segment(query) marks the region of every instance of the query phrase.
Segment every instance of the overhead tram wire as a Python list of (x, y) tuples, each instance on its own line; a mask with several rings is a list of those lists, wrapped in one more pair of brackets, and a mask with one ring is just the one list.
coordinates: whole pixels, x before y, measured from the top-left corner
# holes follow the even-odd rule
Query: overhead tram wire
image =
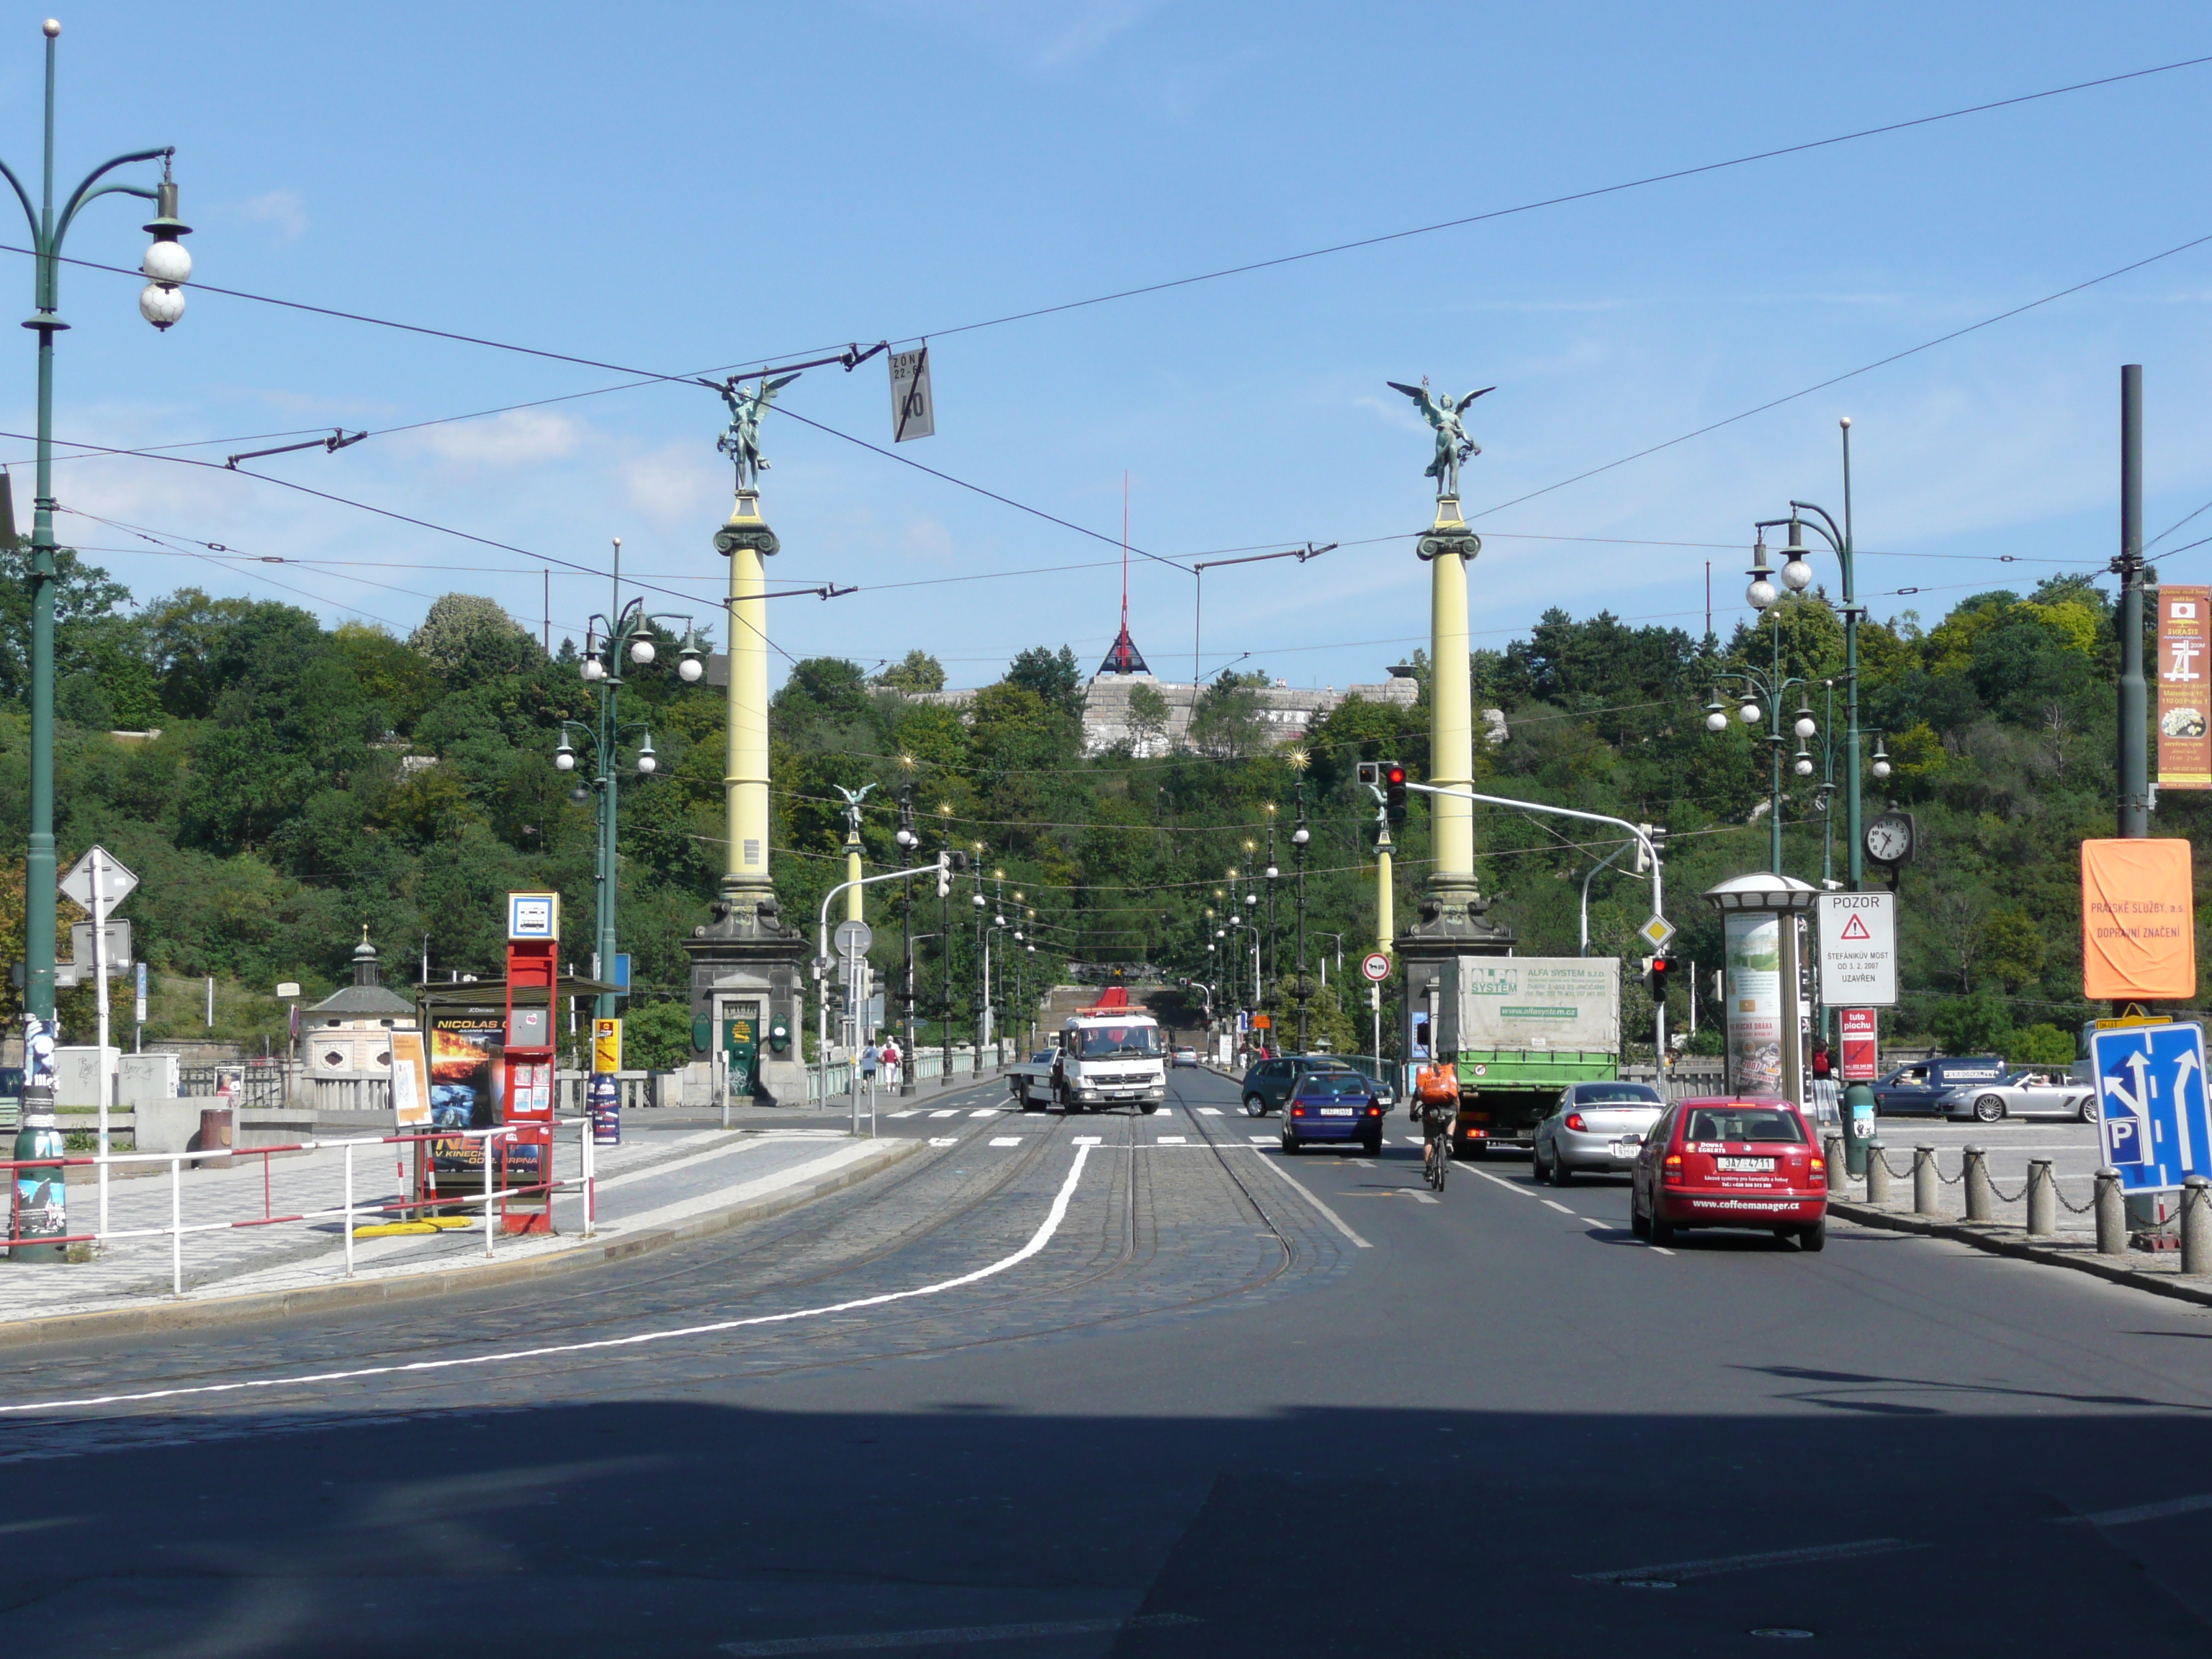
[[(897, 343), (940, 338), (1207, 283), (1601, 198), (2128, 82), (2212, 64), (2210, 54), (2106, 76), (1604, 185), (1423, 225), (994, 317), (897, 337)], [(696, 376), (665, 374), (550, 349), (202, 283), (193, 283), (193, 290), (486, 349), (636, 376), (642, 381), (702, 384)], [(57, 262), (141, 279), (139, 270), (62, 256)], [(837, 348), (825, 345), (744, 360), (745, 367)], [(0, 251), (36, 257), (33, 250), (0, 243)]]

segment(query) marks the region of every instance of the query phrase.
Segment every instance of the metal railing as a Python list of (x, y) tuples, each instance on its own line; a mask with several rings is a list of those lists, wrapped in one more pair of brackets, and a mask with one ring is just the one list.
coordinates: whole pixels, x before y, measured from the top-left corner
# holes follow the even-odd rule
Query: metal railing
[[(99, 1215), (107, 1216), (110, 1170), (165, 1164), (168, 1169), (171, 1215), (166, 1226), (98, 1227), (91, 1232), (21, 1236), (11, 1209), (7, 1245), (101, 1247), (128, 1240), (167, 1237), (170, 1241), (172, 1296), (184, 1295), (184, 1241), (187, 1236), (289, 1225), (311, 1226), (337, 1220), (343, 1234), (343, 1277), (355, 1275), (356, 1232), (361, 1218), (482, 1207), (484, 1255), (492, 1256), (498, 1227), (511, 1200), (544, 1195), (550, 1228), (551, 1199), (557, 1193), (575, 1193), (582, 1198), (584, 1237), (596, 1232), (596, 1176), (592, 1126), (586, 1118), (556, 1119), (545, 1149), (544, 1181), (496, 1186), (510, 1158), (495, 1155), (495, 1143), (511, 1140), (529, 1126), (302, 1141), (264, 1147), (209, 1149), (198, 1152), (130, 1153), (0, 1161), (13, 1190), (21, 1194), (32, 1183), (22, 1181), (22, 1171), (93, 1167), (99, 1175)], [(358, 1149), (453, 1143), (482, 1141), (482, 1190), (436, 1190), (431, 1197), (394, 1199), (363, 1205), (356, 1200), (356, 1154)], [(186, 1223), (184, 1169), (219, 1160), (222, 1168), (253, 1157), (262, 1159), (263, 1213), (255, 1217)], [(276, 1212), (270, 1160), (277, 1155), (332, 1153), (343, 1158), (343, 1201), (281, 1214)], [(563, 1130), (574, 1132), (579, 1152), (577, 1175), (563, 1181), (556, 1168)]]

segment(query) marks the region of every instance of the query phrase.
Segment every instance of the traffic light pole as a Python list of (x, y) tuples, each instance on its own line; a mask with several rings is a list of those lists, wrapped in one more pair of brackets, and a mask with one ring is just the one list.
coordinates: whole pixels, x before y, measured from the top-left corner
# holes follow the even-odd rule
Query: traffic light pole
[(1492, 796), (1479, 793), (1408, 781), (1401, 787), (1413, 792), (1512, 808), (1520, 811), (1549, 814), (1612, 825), (1625, 830), (1637, 842), (1650, 866), (1655, 916), (1664, 918), (1663, 878), (1659, 848), (1644, 826), (1613, 817), (1522, 799)]

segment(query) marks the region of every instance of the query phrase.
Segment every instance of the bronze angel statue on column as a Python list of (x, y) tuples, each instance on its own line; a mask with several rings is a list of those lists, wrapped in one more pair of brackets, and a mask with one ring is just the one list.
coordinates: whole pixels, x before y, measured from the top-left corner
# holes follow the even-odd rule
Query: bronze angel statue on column
[(1419, 388), (1396, 382), (1385, 383), (1391, 388), (1410, 397), (1436, 433), (1436, 456), (1424, 474), (1437, 479), (1437, 497), (1456, 499), (1459, 495), (1459, 467), (1465, 459), (1480, 453), (1480, 447), (1465, 432), (1460, 417), (1477, 398), (1495, 387), (1486, 387), (1455, 400), (1447, 393), (1440, 398), (1431, 393), (1425, 376)]

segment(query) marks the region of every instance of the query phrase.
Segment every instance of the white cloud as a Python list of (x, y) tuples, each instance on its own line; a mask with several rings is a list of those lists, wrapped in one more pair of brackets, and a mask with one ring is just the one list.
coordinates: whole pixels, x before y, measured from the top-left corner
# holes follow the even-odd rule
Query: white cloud
[(240, 210), (249, 221), (273, 225), (286, 241), (296, 240), (307, 229), (308, 222), (301, 193), (290, 188), (279, 188), (247, 200)]
[(567, 457), (577, 450), (586, 429), (581, 422), (567, 415), (543, 410), (514, 410), (493, 417), (428, 428), (405, 436), (411, 447), (452, 463), (477, 467), (512, 468), (535, 465)]

